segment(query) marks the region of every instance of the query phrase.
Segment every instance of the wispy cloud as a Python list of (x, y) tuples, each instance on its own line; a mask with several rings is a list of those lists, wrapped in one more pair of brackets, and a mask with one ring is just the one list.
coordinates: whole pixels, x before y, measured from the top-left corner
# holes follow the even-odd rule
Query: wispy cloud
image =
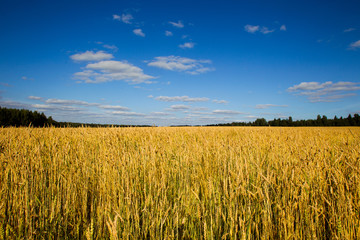
[(112, 52), (116, 52), (118, 51), (118, 47), (114, 45), (104, 44), (103, 42), (99, 41), (95, 42), (96, 44), (101, 45), (105, 48), (114, 51)]
[(0, 105), (1, 107), (12, 108), (25, 109), (29, 109), (31, 108), (31, 104), (23, 103), (15, 101), (7, 100), (9, 101), (1, 101), (0, 99)]
[(1, 85), (5, 87), (10, 87), (13, 86), (9, 84), (4, 82), (0, 82), (0, 86)]
[(349, 47), (350, 49), (354, 50), (360, 48), (360, 40), (356, 41), (350, 44)]
[(99, 104), (94, 103), (89, 103), (85, 101), (75, 100), (58, 99), (48, 99), (44, 101), (46, 102), (44, 103), (53, 104), (70, 105), (74, 105), (91, 106), (95, 106)]
[(102, 109), (116, 110), (119, 111), (129, 111), (130, 109), (126, 107), (117, 105), (99, 105), (98, 107)]
[(330, 81), (324, 83), (314, 82), (303, 82), (297, 85), (288, 88), (287, 91), (295, 94), (296, 95), (306, 96), (310, 102), (333, 102), (338, 100), (344, 98), (356, 95), (355, 91), (360, 90), (360, 83), (354, 82), (340, 82), (334, 83)]
[(194, 48), (195, 44), (192, 42), (187, 42), (183, 44), (180, 44), (179, 47), (183, 49), (189, 48), (188, 49)]
[(331, 83), (333, 82), (329, 81), (324, 83), (314, 82), (301, 82), (300, 84), (292, 86), (294, 87), (288, 87), (288, 91), (292, 92), (302, 90), (309, 91), (314, 90), (323, 89), (333, 84)]
[(164, 112), (152, 112), (151, 111), (150, 116), (167, 116), (172, 115), (172, 114)]
[(194, 74), (192, 75), (204, 73), (215, 70), (214, 68), (205, 66), (213, 63), (209, 60), (198, 60), (187, 58), (171, 55), (173, 56), (167, 56), (155, 57), (152, 61), (148, 63), (148, 66), (150, 66), (164, 69), (172, 71), (177, 71), (181, 72), (183, 71), (189, 74)]
[(268, 104), (259, 104), (254, 107), (257, 109), (266, 109), (272, 107), (288, 107), (288, 105), (284, 105)]
[[(120, 120), (122, 124), (144, 124), (144, 121), (134, 121), (137, 120), (144, 119), (147, 115), (143, 113), (133, 112), (127, 107), (116, 105), (104, 105), (100, 103), (92, 103), (80, 100), (59, 99), (55, 98), (47, 99), (40, 97), (29, 96), (28, 98), (41, 101), (41, 103), (31, 104), (12, 101), (0, 101), (0, 105), (3, 107), (34, 110), (41, 112), (45, 112), (46, 116), (52, 116), (57, 121), (65, 121), (97, 123), (119, 123)], [(164, 117), (169, 114), (163, 114)], [(158, 114), (150, 114), (155, 116)], [(158, 115), (161, 116), (160, 112)]]
[(191, 108), (190, 106), (186, 105), (171, 105), (170, 108), (164, 110), (171, 111), (181, 111), (186, 110)]
[(214, 99), (212, 102), (219, 104), (226, 104), (229, 102), (225, 100), (220, 100)]
[(260, 30), (261, 33), (266, 34), (271, 33), (275, 31), (274, 29), (270, 30), (266, 27), (262, 27)]
[(354, 28), (348, 28), (344, 30), (345, 34), (347, 32), (351, 32), (357, 30)]
[(111, 50), (116, 51), (114, 52), (118, 51), (118, 47), (114, 45), (112, 45), (104, 44), (103, 47)]
[(281, 25), (280, 30), (282, 31), (286, 31), (287, 30), (286, 25)]
[(34, 96), (28, 96), (28, 99), (35, 100), (43, 100), (43, 98), (42, 97)]
[(21, 79), (25, 81), (29, 81), (28, 80), (32, 81), (35, 79), (31, 78), (30, 78), (26, 76), (22, 76)]
[(87, 52), (75, 54), (70, 56), (71, 59), (75, 61), (95, 61), (108, 60), (113, 58), (115, 57), (111, 54), (107, 53), (103, 51), (94, 52), (92, 51), (85, 51)]
[[(117, 105), (105, 105), (98, 103), (91, 103), (86, 101), (69, 99), (59, 99), (55, 98), (45, 99), (41, 97), (35, 96), (29, 96), (28, 99), (37, 100), (41, 101), (45, 104), (32, 104), (31, 106), (34, 108), (44, 110), (64, 110), (68, 111), (73, 110), (79, 111), (84, 108), (94, 108), (94, 107), (101, 110), (105, 110), (126, 111), (130, 111), (130, 109), (126, 107)], [(77, 108), (80, 107), (82, 108)]]
[(149, 80), (156, 78), (149, 75), (144, 74), (142, 69), (131, 64), (125, 61), (101, 61), (96, 63), (87, 64), (85, 71), (75, 73), (74, 78), (87, 83), (100, 83), (121, 80), (134, 84), (145, 83), (153, 83)]
[(211, 113), (217, 114), (232, 115), (245, 114), (243, 113), (238, 111), (230, 110), (215, 110)]
[[(248, 25), (250, 24), (246, 25), (245, 24), (244, 29), (245, 31), (251, 33), (262, 32), (260, 33), (266, 34), (271, 33), (275, 31), (274, 29), (270, 30), (269, 29), (269, 28), (264, 26), (260, 27), (259, 25)], [(285, 31), (286, 29), (285, 25), (283, 25), (283, 26), (285, 27)]]
[(168, 23), (175, 27), (180, 28), (184, 28), (184, 26), (183, 22), (179, 20), (178, 22), (173, 22), (171, 21)]
[(126, 14), (122, 14), (121, 16), (119, 15), (114, 14), (113, 17), (114, 20), (122, 21), (124, 23), (128, 24), (132, 24), (131, 20), (132, 21), (134, 19), (132, 15), (128, 13)]
[(145, 114), (141, 113), (134, 112), (120, 111), (113, 111), (112, 114), (124, 116), (145, 116)]
[(121, 16), (116, 14), (113, 14), (113, 18), (114, 20), (118, 20), (121, 21)]
[(145, 37), (145, 35), (142, 30), (143, 29), (135, 29), (134, 28), (133, 33), (138, 36)]
[(33, 104), (32, 107), (40, 111), (51, 111), (56, 113), (57, 112), (71, 112), (76, 113), (84, 111), (84, 109), (77, 107), (64, 105), (60, 105), (42, 104)]
[(159, 96), (155, 98), (155, 100), (167, 102), (204, 102), (209, 101), (209, 98), (203, 97), (193, 98), (186, 96), (175, 96), (171, 97), (167, 96)]
[(170, 31), (165, 31), (165, 35), (168, 36), (173, 36), (173, 33)]
[(254, 33), (258, 31), (259, 31), (260, 27), (257, 25), (248, 25), (250, 24), (244, 26), (245, 31), (250, 33)]

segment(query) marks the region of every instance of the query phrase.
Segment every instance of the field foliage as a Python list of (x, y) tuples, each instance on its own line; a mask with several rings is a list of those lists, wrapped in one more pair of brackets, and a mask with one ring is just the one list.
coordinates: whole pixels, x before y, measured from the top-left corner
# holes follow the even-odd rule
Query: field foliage
[(0, 239), (360, 239), (360, 128), (319, 128), (233, 127), (198, 127), (176, 128), (148, 128), (0, 128)]

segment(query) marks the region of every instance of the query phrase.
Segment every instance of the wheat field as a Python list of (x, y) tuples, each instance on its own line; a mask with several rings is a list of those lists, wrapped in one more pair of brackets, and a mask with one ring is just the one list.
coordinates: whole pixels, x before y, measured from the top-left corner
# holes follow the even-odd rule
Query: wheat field
[(360, 239), (360, 128), (315, 128), (237, 127), (186, 127), (182, 128), (154, 127), (150, 128), (0, 128), (0, 239)]

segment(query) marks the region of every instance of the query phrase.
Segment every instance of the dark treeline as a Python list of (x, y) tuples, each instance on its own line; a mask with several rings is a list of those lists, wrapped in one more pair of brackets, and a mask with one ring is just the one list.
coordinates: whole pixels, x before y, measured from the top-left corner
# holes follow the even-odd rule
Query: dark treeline
[[(44, 113), (22, 109), (15, 109), (0, 107), (0, 127), (6, 127), (13, 126), (18, 127), (22, 126), (43, 127), (51, 126), (58, 127), (150, 127), (150, 125), (125, 125), (103, 124), (76, 123), (70, 122), (58, 122), (52, 119), (52, 117), (46, 117)], [(325, 116), (318, 115), (316, 119), (302, 120), (298, 120), (294, 121), (291, 116), (287, 119), (280, 119), (280, 118), (268, 121), (263, 118), (259, 118), (252, 122), (239, 122), (225, 123), (206, 125), (207, 126), (299, 126), (297, 127), (306, 126), (360, 126), (360, 118), (359, 114), (354, 114), (353, 117), (350, 113), (346, 118), (341, 117), (339, 118), (335, 116), (334, 119), (329, 119)]]
[(334, 119), (329, 119), (325, 116), (318, 115), (316, 119), (303, 120), (299, 120), (293, 121), (292, 116), (287, 119), (280, 119), (280, 118), (268, 121), (263, 118), (259, 118), (252, 122), (237, 122), (220, 124), (206, 125), (209, 126), (295, 126), (299, 127), (304, 126), (360, 126), (360, 115), (355, 113), (353, 117), (350, 113), (347, 118), (339, 117), (335, 116)]
[(4, 127), (13, 126), (17, 126), (15, 127), (24, 126), (28, 126), (30, 125), (34, 127), (41, 127), (55, 123), (56, 123), (51, 117), (47, 118), (44, 113), (40, 113), (36, 111), (33, 112), (28, 110), (22, 109), (21, 110), (17, 109), (13, 109), (0, 107), (0, 126), (6, 126)]
[(148, 127), (148, 125), (122, 125), (100, 124), (77, 123), (69, 122), (58, 122), (52, 119), (52, 117), (46, 117), (44, 113), (40, 113), (36, 111), (32, 111), (23, 109), (22, 110), (9, 108), (0, 107), (0, 127), (8, 127), (13, 126), (18, 127), (22, 126), (43, 127), (51, 126), (58, 127)]

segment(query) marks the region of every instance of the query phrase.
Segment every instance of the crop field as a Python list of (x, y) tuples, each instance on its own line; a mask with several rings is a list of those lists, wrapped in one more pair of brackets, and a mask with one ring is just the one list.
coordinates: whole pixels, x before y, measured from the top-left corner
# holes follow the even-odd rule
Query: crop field
[(360, 239), (360, 128), (353, 127), (343, 128), (211, 127), (186, 127), (182, 128), (155, 127), (151, 128), (0, 128), (0, 239)]

